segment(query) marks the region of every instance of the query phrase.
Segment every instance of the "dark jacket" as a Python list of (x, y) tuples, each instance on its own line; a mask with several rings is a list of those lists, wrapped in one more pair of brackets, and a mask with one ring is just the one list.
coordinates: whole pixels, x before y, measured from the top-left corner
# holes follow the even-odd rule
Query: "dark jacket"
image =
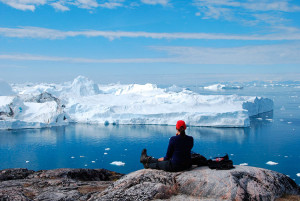
[(185, 167), (190, 166), (191, 162), (191, 150), (193, 147), (194, 142), (193, 137), (187, 135), (181, 136), (182, 135), (178, 135), (170, 138), (167, 152), (165, 158), (164, 156), (164, 160), (170, 160), (173, 166), (183, 166)]

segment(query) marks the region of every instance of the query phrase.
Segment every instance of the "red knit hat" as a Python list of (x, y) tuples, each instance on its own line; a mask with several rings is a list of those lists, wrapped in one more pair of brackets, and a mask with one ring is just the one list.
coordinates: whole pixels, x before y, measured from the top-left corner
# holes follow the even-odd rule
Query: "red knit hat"
[(176, 129), (178, 130), (182, 127), (184, 127), (184, 131), (186, 129), (186, 125), (184, 121), (183, 120), (179, 120), (178, 122), (177, 120)]

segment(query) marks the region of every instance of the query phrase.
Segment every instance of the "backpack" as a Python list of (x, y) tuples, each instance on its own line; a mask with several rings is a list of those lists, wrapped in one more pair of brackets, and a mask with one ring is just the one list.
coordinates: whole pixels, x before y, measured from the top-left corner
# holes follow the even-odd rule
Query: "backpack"
[(223, 170), (228, 170), (234, 168), (233, 163), (233, 162), (231, 159), (230, 161), (227, 153), (225, 156), (221, 157), (216, 157), (212, 159), (207, 160), (208, 166), (210, 169)]
[(191, 152), (191, 159), (192, 165), (197, 165), (198, 167), (201, 166), (207, 166), (208, 164), (208, 162), (206, 158), (200, 154), (193, 152)]

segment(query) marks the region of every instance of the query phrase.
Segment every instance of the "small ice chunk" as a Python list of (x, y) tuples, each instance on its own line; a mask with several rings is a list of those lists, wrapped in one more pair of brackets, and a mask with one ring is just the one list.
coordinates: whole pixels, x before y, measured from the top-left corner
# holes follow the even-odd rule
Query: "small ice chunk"
[(287, 122), (288, 124), (292, 124), (292, 122)]
[(80, 158), (86, 157), (84, 156), (80, 156)]
[(232, 156), (235, 154), (230, 154)]
[(88, 166), (86, 163), (84, 166)]
[(283, 157), (288, 158), (288, 156), (285, 156)]
[(285, 120), (284, 119), (280, 119), (281, 122)]
[(296, 176), (299, 177), (300, 177), (300, 173), (297, 173)]
[(106, 151), (109, 151), (111, 149), (109, 148), (105, 148)]
[(115, 161), (109, 164), (119, 166), (124, 166), (126, 164), (123, 162), (119, 161)]
[(274, 120), (272, 119), (265, 119), (268, 121), (272, 122)]
[(76, 157), (72, 156), (70, 157), (73, 159)]
[(90, 162), (95, 163), (95, 161), (92, 161)]
[(262, 120), (262, 118), (257, 118), (257, 120)]
[(269, 161), (265, 164), (270, 165), (277, 165), (278, 163), (271, 161)]
[(123, 149), (126, 151), (127, 151), (127, 149)]
[(109, 154), (105, 152), (104, 155), (105, 155)]
[(241, 163), (240, 166), (248, 166), (248, 163)]
[(31, 161), (26, 161), (24, 162), (29, 163)]

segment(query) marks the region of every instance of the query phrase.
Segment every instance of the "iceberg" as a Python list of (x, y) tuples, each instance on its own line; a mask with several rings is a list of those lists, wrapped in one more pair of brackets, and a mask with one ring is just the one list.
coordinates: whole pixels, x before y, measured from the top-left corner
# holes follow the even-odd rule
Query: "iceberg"
[(243, 89), (243, 87), (242, 86), (228, 85), (229, 86), (222, 84), (213, 84), (215, 85), (211, 85), (203, 87), (206, 90), (215, 91), (230, 90), (234, 90)]
[(70, 122), (96, 124), (112, 125), (123, 124), (148, 124), (175, 125), (178, 119), (183, 119), (190, 126), (225, 127), (246, 127), (250, 126), (250, 117), (273, 110), (273, 101), (267, 98), (247, 96), (229, 95), (202, 95), (191, 91), (174, 87), (170, 88), (160, 88), (153, 84), (130, 84), (124, 85), (120, 84), (98, 85), (84, 76), (79, 76), (72, 82), (68, 82), (60, 84), (28, 84), (24, 85), (18, 84), (13, 85), (13, 89), (17, 95), (11, 96), (0, 96), (0, 129), (31, 128), (36, 128), (66, 125)]

